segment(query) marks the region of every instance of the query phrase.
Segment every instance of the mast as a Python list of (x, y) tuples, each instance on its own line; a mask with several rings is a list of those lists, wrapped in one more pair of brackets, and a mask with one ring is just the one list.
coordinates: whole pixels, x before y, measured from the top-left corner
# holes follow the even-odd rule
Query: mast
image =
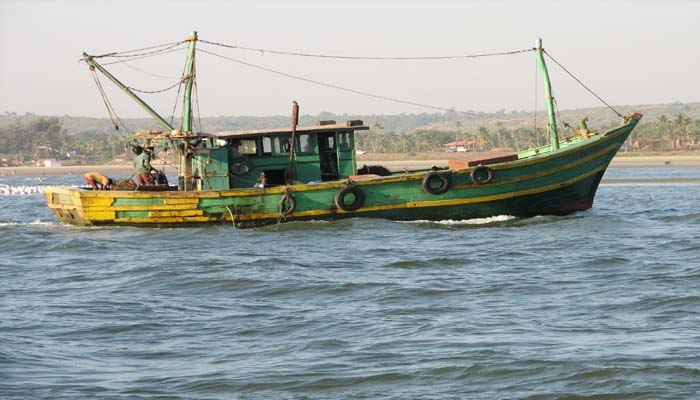
[(157, 121), (169, 132), (173, 130), (173, 127), (161, 116), (140, 98), (116, 78), (107, 71), (90, 56), (85, 52), (82, 53), (84, 59), (89, 66), (99, 71), (109, 79), (118, 87), (123, 91), (150, 114)]
[(543, 56), (542, 39), (538, 37), (536, 44), (536, 53), (538, 66), (543, 78), (545, 91), (545, 98), (547, 106), (548, 118), (548, 125), (550, 133), (550, 143), (551, 149), (559, 149), (559, 144), (558, 133), (554, 111), (552, 92), (547, 68)]
[(197, 38), (197, 32), (193, 31), (191, 35), (185, 40), (189, 41), (187, 62), (185, 76), (181, 79), (186, 82), (183, 101), (183, 107), (182, 128), (183, 132), (191, 132), (192, 128), (192, 119), (191, 96), (192, 89), (195, 78), (195, 50)]

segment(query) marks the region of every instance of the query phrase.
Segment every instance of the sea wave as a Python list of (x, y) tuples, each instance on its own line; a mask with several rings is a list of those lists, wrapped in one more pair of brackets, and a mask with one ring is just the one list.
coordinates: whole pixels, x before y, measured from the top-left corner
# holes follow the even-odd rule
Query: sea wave
[(429, 223), (434, 224), (451, 226), (468, 225), (483, 225), (501, 222), (509, 221), (517, 218), (518, 217), (507, 215), (500, 215), (491, 217), (483, 218), (478, 218), (462, 220), (446, 220), (436, 221), (424, 220), (406, 221), (406, 223), (415, 224), (422, 224)]

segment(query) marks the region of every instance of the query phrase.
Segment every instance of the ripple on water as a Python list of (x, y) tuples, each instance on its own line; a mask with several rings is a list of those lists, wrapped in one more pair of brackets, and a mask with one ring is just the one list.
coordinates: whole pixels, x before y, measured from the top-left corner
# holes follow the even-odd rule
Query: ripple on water
[(402, 222), (362, 219), (284, 224), (242, 231), (227, 225), (179, 229), (87, 228), (58, 225), (40, 196), (0, 196), (0, 274), (0, 383), (0, 398), (307, 398), (311, 399), (418, 398), (445, 399), (470, 398), (696, 398), (699, 390), (700, 343), (697, 327), (700, 319), (699, 218), (687, 188), (642, 186), (601, 188), (594, 209), (572, 215), (437, 222)]

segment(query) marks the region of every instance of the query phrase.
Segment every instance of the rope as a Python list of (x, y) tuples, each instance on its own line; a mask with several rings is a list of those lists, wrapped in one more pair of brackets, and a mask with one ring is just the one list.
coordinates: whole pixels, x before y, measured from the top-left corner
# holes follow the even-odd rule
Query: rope
[(89, 68), (91, 74), (100, 94), (104, 104), (108, 112), (109, 117), (112, 123), (112, 126), (116, 129), (118, 129), (118, 125), (110, 103), (108, 100), (103, 88), (95, 71), (93, 68)]
[[(177, 46), (188, 41), (181, 41), (179, 42), (171, 43), (154, 46), (138, 49), (126, 51), (118, 52), (114, 52), (101, 55), (92, 56), (92, 58), (103, 58), (107, 57), (126, 58), (148, 55), (156, 54), (167, 50)], [(165, 47), (165, 48), (144, 53), (136, 54), (124, 55), (127, 53), (131, 53), (139, 51), (148, 50), (161, 47)]]
[(490, 53), (467, 55), (426, 56), (395, 57), (379, 56), (345, 56), (307, 53), (293, 52), (265, 49), (246, 47), (202, 40), (198, 42), (217, 46), (234, 49), (258, 52), (262, 54), (266, 53), (284, 55), (307, 57), (358, 60), (436, 60), (474, 58), (509, 55), (533, 51), (533, 48), (513, 51)]
[[(170, 120), (170, 125), (172, 126), (174, 118), (174, 114), (175, 114), (179, 98), (180, 93), (182, 88), (182, 84), (184, 83), (184, 79), (180, 78), (180, 86), (178, 87), (178, 91), (175, 100), (173, 109)], [(181, 75), (181, 78), (185, 76), (185, 72), (187, 67), (187, 60), (185, 60), (185, 61)]]
[(89, 68), (90, 71), (97, 86), (98, 90), (107, 109), (112, 125), (115, 130), (119, 130), (120, 125), (129, 130), (126, 124), (119, 118), (109, 100), (98, 76), (93, 68)]
[[(193, 81), (193, 82), (195, 93), (195, 101), (197, 118), (198, 124), (198, 128), (197, 132), (202, 132), (201, 113), (199, 103), (198, 89), (198, 85), (196, 80)], [(196, 72), (195, 75), (193, 76), (196, 76)]]
[(545, 54), (555, 63), (577, 82), (582, 86), (590, 93), (594, 96), (611, 110), (620, 117), (624, 117), (620, 113), (601, 98), (570, 72), (561, 64), (556, 60), (547, 52), (544, 49), (543, 52)]
[(538, 72), (539, 74), (538, 68), (537, 59), (535, 59), (535, 67), (534, 72), (535, 70), (534, 91), (535, 95), (534, 100), (535, 107), (534, 110), (534, 133), (535, 137), (536, 145), (539, 146), (539, 141), (537, 127), (537, 123), (538, 101)]
[(152, 94), (157, 93), (161, 93), (172, 89), (181, 84), (180, 80), (174, 84), (166, 88), (160, 90), (150, 91), (143, 90), (128, 86), (125, 86), (130, 90), (142, 93)]
[(199, 51), (224, 59), (253, 68), (294, 79), (318, 85), (352, 93), (395, 102), (448, 112), (454, 112), (471, 115), (479, 116), (480, 114), (472, 112), (463, 111), (419, 103), (411, 101), (403, 100), (375, 94), (356, 90), (318, 81), (290, 74), (283, 72), (260, 66), (231, 58), (211, 52), (205, 50), (199, 49)]
[(140, 59), (161, 55), (178, 51), (185, 50), (184, 46), (181, 48), (177, 48), (152, 54), (122, 60), (105, 63), (102, 63), (103, 66), (108, 65), (123, 63)]
[(151, 73), (147, 71), (142, 70), (136, 67), (131, 65), (131, 64), (127, 63), (123, 64), (130, 68), (142, 73), (154, 77), (166, 79), (179, 79), (181, 78), (170, 76), (165, 76)]

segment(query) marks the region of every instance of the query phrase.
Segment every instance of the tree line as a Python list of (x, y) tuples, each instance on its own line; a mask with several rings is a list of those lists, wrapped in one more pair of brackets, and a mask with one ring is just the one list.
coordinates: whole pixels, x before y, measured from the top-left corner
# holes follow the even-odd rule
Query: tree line
[[(465, 127), (461, 121), (455, 121), (449, 129), (418, 129), (411, 131), (399, 132), (386, 129), (378, 122), (374, 122), (368, 131), (357, 131), (356, 136), (356, 148), (373, 153), (402, 153), (406, 154), (444, 150), (444, 144), (451, 142), (469, 142), (469, 150), (478, 151), (487, 151), (493, 148), (509, 148), (515, 151), (541, 146), (548, 143), (547, 131), (543, 128), (524, 127), (508, 128), (500, 121), (490, 125), (483, 125), (476, 127)], [(89, 157), (96, 160), (108, 160), (127, 152), (131, 141), (128, 136), (114, 133), (105, 133), (98, 131), (84, 131), (70, 136), (62, 126), (60, 119), (40, 117), (26, 122), (17, 122), (0, 127), (0, 154), (3, 158), (14, 159), (21, 161), (30, 159), (36, 154), (38, 147), (47, 147), (72, 157)], [(656, 150), (700, 150), (700, 119), (694, 119), (682, 112), (670, 117), (663, 114), (654, 121), (638, 125), (627, 144), (631, 149), (648, 150), (643, 144), (652, 141), (665, 144)], [(560, 139), (572, 136), (576, 133), (561, 127)], [(591, 130), (604, 131), (616, 125), (610, 125)]]
[(89, 131), (71, 135), (67, 134), (58, 118), (47, 118), (42, 117), (26, 122), (18, 122), (0, 127), (0, 155), (8, 159), (16, 160), (20, 162), (34, 158), (35, 154), (42, 148), (49, 148), (66, 158), (70, 156), (87, 157), (98, 159), (109, 159), (125, 152), (128, 144), (126, 136)]
[[(373, 153), (416, 153), (434, 151), (444, 151), (446, 144), (452, 142), (466, 142), (470, 144), (469, 149), (476, 151), (487, 151), (494, 148), (508, 148), (517, 152), (526, 149), (545, 145), (550, 141), (546, 129), (529, 127), (508, 128), (501, 122), (490, 125), (467, 129), (463, 127), (461, 122), (457, 121), (453, 125), (451, 130), (426, 130), (420, 129), (410, 132), (385, 132), (384, 128), (378, 123), (373, 124), (369, 130), (356, 133), (356, 148)], [(654, 149), (665, 150), (700, 150), (700, 119), (693, 119), (683, 112), (671, 117), (662, 114), (657, 120), (638, 125), (627, 142), (628, 149), (649, 150), (644, 144), (652, 141), (660, 144)], [(577, 135), (575, 130), (559, 126), (560, 140)], [(594, 129), (590, 132), (603, 132), (618, 125), (611, 124)]]

